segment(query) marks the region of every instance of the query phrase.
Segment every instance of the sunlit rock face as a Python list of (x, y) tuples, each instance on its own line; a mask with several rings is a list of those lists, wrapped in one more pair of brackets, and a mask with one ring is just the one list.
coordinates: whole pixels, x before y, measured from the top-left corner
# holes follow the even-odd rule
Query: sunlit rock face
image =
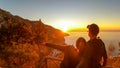
[(47, 42), (58, 44), (60, 45), (65, 44), (64, 36), (67, 35), (61, 31), (43, 23), (41, 20), (37, 21), (31, 21), (27, 19), (24, 19), (18, 16), (12, 14), (4, 10), (0, 9), (0, 67), (21, 68), (35, 68), (40, 66), (40, 62), (43, 57), (51, 53), (53, 49), (49, 48), (42, 44), (42, 43)]

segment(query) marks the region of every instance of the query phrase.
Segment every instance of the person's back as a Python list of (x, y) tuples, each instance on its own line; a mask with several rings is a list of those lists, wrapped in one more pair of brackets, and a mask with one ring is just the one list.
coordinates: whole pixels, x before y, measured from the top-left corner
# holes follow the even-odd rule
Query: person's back
[[(88, 48), (87, 48), (88, 50), (87, 50), (87, 55), (84, 56), (88, 56), (88, 59), (91, 60), (91, 63), (90, 63), (91, 65), (90, 65), (91, 67), (88, 68), (101, 68), (101, 65), (100, 62), (102, 57), (104, 57), (104, 59), (106, 60), (107, 57), (106, 50), (105, 50), (105, 46), (102, 40), (101, 39), (93, 39), (87, 42)], [(104, 64), (106, 64), (105, 62)], [(106, 61), (105, 61), (106, 62)]]

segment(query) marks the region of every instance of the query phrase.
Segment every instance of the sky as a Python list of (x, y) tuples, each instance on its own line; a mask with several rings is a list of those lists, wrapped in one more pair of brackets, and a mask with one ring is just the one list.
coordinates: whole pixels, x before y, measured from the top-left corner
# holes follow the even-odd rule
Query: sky
[(4, 10), (9, 11), (11, 14), (21, 16), (23, 18), (31, 20), (37, 20), (41, 19), (42, 20), (44, 24), (50, 25), (56, 28), (64, 30), (76, 28), (85, 29), (88, 24), (95, 23), (99, 26), (101, 30), (120, 30), (120, 0), (0, 0), (0, 8)]

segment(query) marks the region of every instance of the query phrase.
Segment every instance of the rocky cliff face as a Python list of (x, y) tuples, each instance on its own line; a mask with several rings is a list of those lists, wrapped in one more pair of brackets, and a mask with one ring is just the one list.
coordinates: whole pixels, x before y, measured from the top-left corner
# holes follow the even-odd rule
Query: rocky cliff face
[(48, 25), (44, 24), (41, 20), (39, 21), (32, 21), (25, 19), (22, 18), (18, 16), (15, 16), (8, 12), (1, 9), (0, 10), (0, 67), (10, 67), (14, 68), (17, 67), (29, 68), (30, 67), (35, 68), (39, 66), (39, 62), (44, 56), (49, 54), (50, 53), (52, 49), (45, 46), (40, 43), (46, 42), (49, 42), (59, 44), (64, 44), (64, 39), (65, 33)]

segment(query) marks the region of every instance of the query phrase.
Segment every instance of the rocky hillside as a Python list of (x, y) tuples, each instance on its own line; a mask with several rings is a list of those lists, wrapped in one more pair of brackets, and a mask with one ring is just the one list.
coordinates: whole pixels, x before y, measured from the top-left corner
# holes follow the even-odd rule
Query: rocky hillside
[(32, 21), (25, 19), (22, 18), (18, 16), (14, 15), (13, 15), (10, 13), (1, 9), (0, 10), (0, 67), (15, 68), (15, 67), (20, 68), (34, 68), (39, 67), (39, 63), (42, 58), (47, 55), (52, 51), (52, 49), (45, 46), (40, 43), (47, 42), (49, 42), (59, 44), (64, 44), (64, 37), (66, 34), (61, 31), (43, 23), (41, 20), (37, 21)]

